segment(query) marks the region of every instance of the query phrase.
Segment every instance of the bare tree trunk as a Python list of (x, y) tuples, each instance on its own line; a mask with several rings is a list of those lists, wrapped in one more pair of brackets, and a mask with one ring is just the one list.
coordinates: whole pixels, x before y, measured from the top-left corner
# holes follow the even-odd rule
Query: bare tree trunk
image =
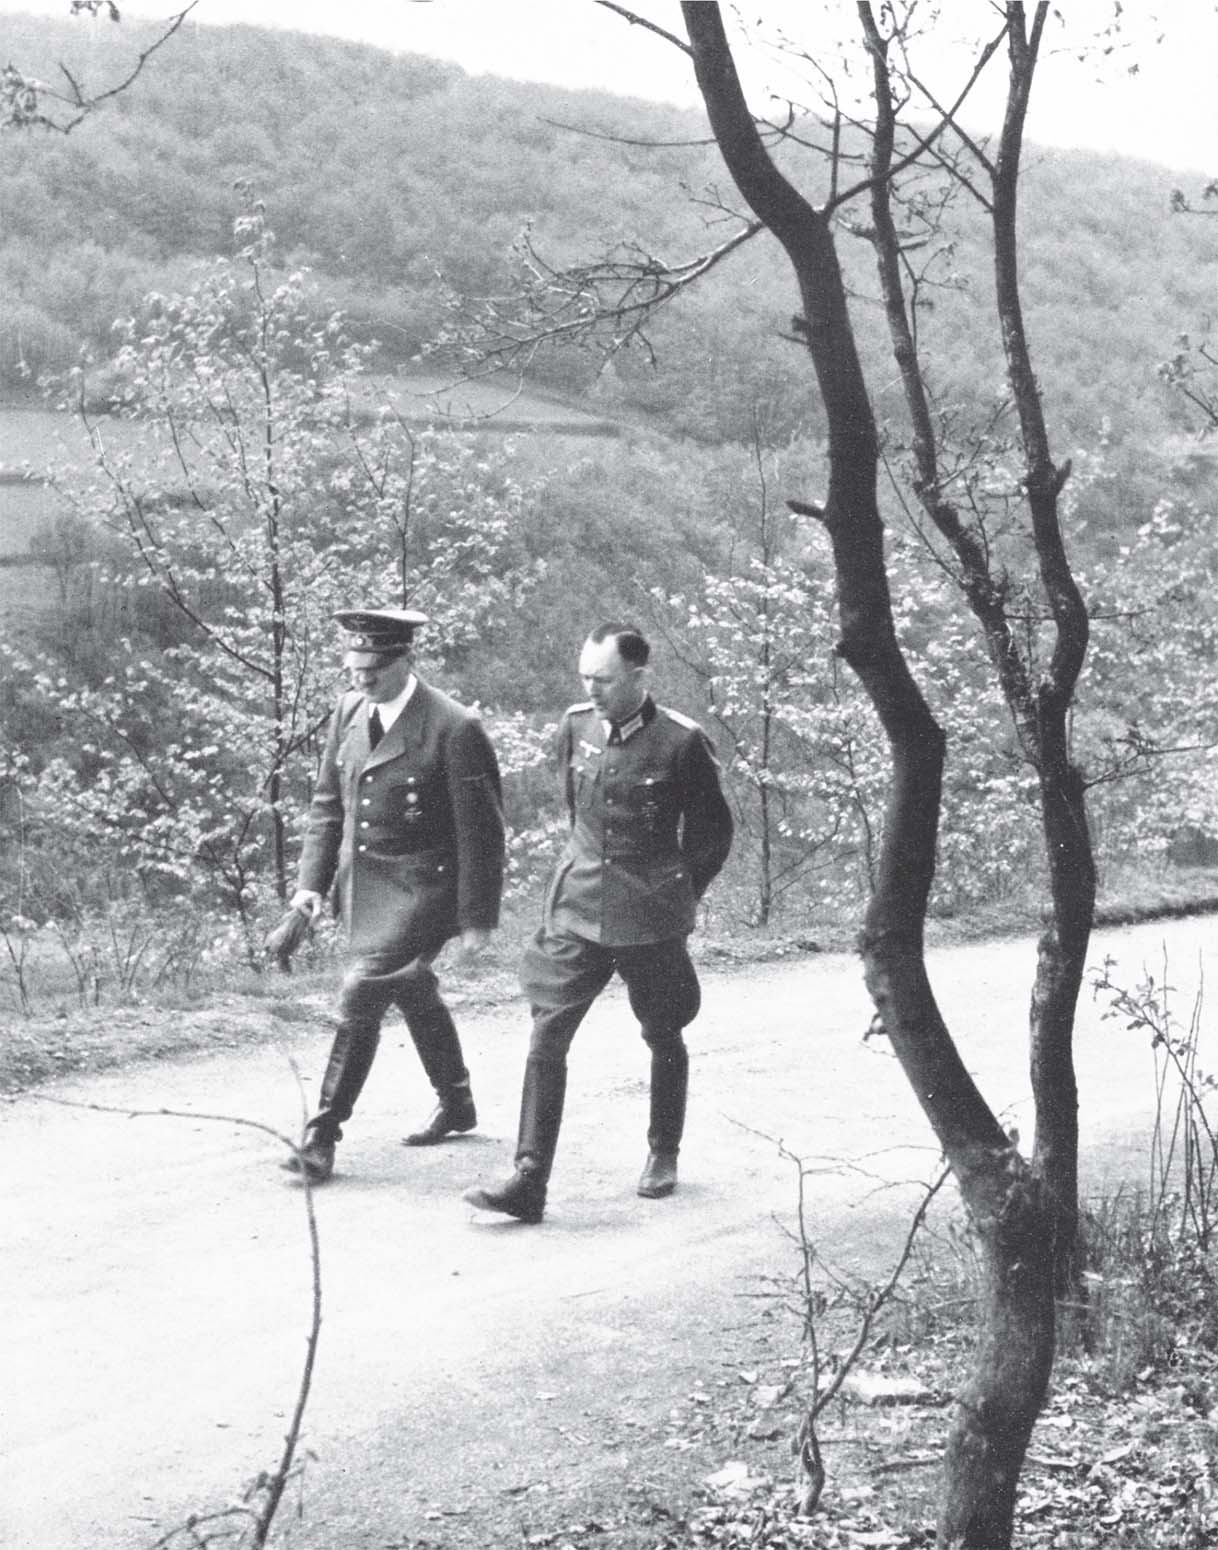
[(1052, 919), (1039, 939), (1036, 977), (1030, 1005), (1030, 1067), (1036, 1119), (1033, 1167), (1045, 1184), (1052, 1220), (1056, 1293), (1061, 1298), (1076, 1298), (1080, 1284), (1081, 1262), (1078, 1192), (1078, 1096), (1073, 1057), (1073, 1030), (1094, 913), (1096, 879), (1081, 777), (1067, 758), (1041, 776), (1041, 807), (1050, 853)]
[(984, 1267), (983, 1329), (974, 1373), (962, 1396), (949, 1443), (938, 1543), (964, 1550), (1001, 1550), (1010, 1545), (1015, 1492), (1028, 1441), (1046, 1390), (1053, 1357), (1052, 1237), (1039, 1185), (980, 1094), (962, 1062), (939, 1012), (924, 965), (924, 922), (934, 871), (945, 740), (903, 658), (893, 622), (877, 496), (878, 442), (827, 212), (816, 210), (787, 182), (768, 154), (744, 99), (717, 3), (682, 3), (696, 75), (719, 148), (740, 194), (783, 246), (794, 269), (803, 306), (803, 329), (825, 406), (829, 429), (829, 490), (821, 516), (833, 548), (841, 630), (838, 651), (859, 677), (879, 715), (891, 750), (892, 776), (879, 869), (860, 941), (866, 981), (892, 1046), (953, 1168), (981, 1250)]
[(957, 1411), (948, 1439), (936, 1540), (946, 1550), (1006, 1550), (1011, 1544), (1017, 1486), (1032, 1427), (1045, 1398), (1052, 1367), (1055, 1323), (1051, 1242), (1046, 1230), (1049, 1216), (1039, 1182), (1011, 1147), (1006, 1177), (989, 1162), (980, 1171), (970, 1203), (970, 1217), (981, 1246), (985, 1281), (980, 1336), (974, 1372), (957, 1398)]
[(1037, 975), (1030, 1008), (1031, 1072), (1036, 1114), (1035, 1170), (1046, 1186), (1056, 1248), (1056, 1282), (1061, 1295), (1074, 1290), (1078, 1268), (1077, 1093), (1073, 1065), (1073, 1027), (1094, 914), (1096, 877), (1082, 775), (1070, 756), (1069, 715), (1089, 641), (1089, 617), (1066, 556), (1057, 503), (1071, 465), (1054, 466), (1020, 306), (1016, 201), (1023, 127), (1048, 4), (1040, 0), (1029, 37), (1022, 3), (1007, 5), (1010, 76), (1007, 108), (993, 180), (996, 298), (1025, 457), (1025, 485), (1042, 585), (1054, 623), (1055, 637), (1050, 659), (1036, 691), (1037, 766), (1053, 916), (1039, 943)]
[(1008, 610), (1010, 582), (992, 569), (988, 553), (943, 493), (937, 437), (902, 284), (900, 243), (889, 203), (895, 127), (885, 42), (875, 25), (865, 26), (874, 66), (877, 125), (872, 161), (872, 205), (879, 272), (893, 345), (914, 427), (915, 488), (924, 508), (955, 554), (967, 600), (979, 621), (1025, 757), (1038, 773), (1043, 834), (1049, 863), (1052, 918), (1041, 939), (1036, 980), (1030, 1004), (1030, 1065), (1036, 1112), (1035, 1174), (1044, 1182), (1055, 1252), (1058, 1295), (1075, 1292), (1078, 1266), (1078, 1128), (1072, 1033), (1094, 906), (1095, 876), (1081, 777), (1069, 758), (1068, 715), (1087, 644), (1088, 618), (1065, 554), (1056, 502), (1070, 466), (1058, 469), (1052, 460), (1022, 315), (1018, 276), (1017, 190), (1023, 127), (1046, 7), (1039, 4), (1030, 37), (1022, 5), (1011, 4), (1004, 29), (1010, 64), (1007, 108), (996, 163), (979, 158), (993, 188), (988, 201), (971, 182), (965, 184), (986, 207), (992, 221), (997, 309), (1021, 434), (1027, 496), (1041, 580), (1055, 629), (1055, 643), (1047, 670), (1038, 685), (1032, 651), (1023, 647)]

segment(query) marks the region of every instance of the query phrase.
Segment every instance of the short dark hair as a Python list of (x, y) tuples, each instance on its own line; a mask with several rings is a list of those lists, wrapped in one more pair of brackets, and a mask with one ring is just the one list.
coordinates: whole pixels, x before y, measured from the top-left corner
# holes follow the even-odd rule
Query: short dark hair
[(589, 641), (598, 644), (610, 638), (614, 639), (618, 652), (624, 662), (633, 667), (642, 667), (647, 664), (650, 654), (650, 645), (637, 627), (629, 623), (611, 621), (597, 625), (588, 636)]

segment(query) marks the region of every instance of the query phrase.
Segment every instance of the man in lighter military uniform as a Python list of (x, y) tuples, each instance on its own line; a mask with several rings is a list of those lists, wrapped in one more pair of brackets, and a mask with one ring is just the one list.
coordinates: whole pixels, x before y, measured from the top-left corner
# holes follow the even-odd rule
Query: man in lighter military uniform
[(332, 885), (349, 941), (350, 960), (341, 988), (338, 1025), (314, 1117), (309, 1120), (300, 1150), (284, 1165), (320, 1184), (332, 1174), (336, 1147), (374, 1061), (382, 1019), (391, 1005), (399, 1007), (438, 1102), (433, 1114), (404, 1144), (426, 1146), (475, 1127), (476, 1112), (457, 1030), (439, 989), (432, 962), (448, 940), (459, 935), (464, 956), (481, 953), (498, 921), (504, 862), (504, 833), (499, 771), (493, 749), (476, 715), (421, 680), (413, 672), (413, 638), (428, 616), (411, 609), (346, 610), (334, 616), (346, 633), (344, 662), (353, 688), (341, 696), (331, 719), (308, 817), (293, 906), (316, 915)]
[(566, 711), (557, 738), (558, 774), (572, 829), (547, 892), (542, 925), (521, 962), (521, 982), (532, 1007), (533, 1023), (522, 1096), (515, 1171), (503, 1187), (469, 1189), (464, 1198), (472, 1205), (530, 1222), (541, 1221), (563, 1111), (569, 1046), (585, 1013), (616, 971), (623, 979), (651, 1056), (648, 1155), (637, 1193), (651, 1199), (674, 1191), (686, 1109), (688, 1056), (682, 1032), (700, 1009), (700, 986), (686, 947), (700, 898), (725, 862), (734, 831), (711, 744), (697, 722), (653, 702), (646, 685), (649, 645), (633, 625), (609, 622), (596, 627), (583, 646), (578, 669), (590, 699)]

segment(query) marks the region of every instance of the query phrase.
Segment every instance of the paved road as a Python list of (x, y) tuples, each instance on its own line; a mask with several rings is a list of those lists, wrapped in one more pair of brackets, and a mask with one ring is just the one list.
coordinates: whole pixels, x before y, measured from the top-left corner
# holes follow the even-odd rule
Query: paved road
[[(508, 1167), (525, 1036), (519, 1008), (465, 1020), (483, 1126), (476, 1135), (425, 1152), (401, 1149), (397, 1138), (428, 1104), (413, 1057), (391, 1029), (332, 1184), (317, 1195), (325, 1283), (322, 1349), (308, 1419), (309, 1509), (294, 1546), (403, 1545), (435, 1528), (428, 1510), (474, 1510), (488, 1492), (511, 1495), (630, 1467), (633, 1444), (747, 1332), (763, 1277), (790, 1274), (796, 1171), (777, 1145), (822, 1168), (812, 1186), (815, 1234), (836, 1263), (883, 1265), (901, 1234), (909, 1189), (880, 1187), (930, 1176), (937, 1156), (916, 1106), (883, 1040), (862, 1041), (870, 1010), (853, 959), (824, 957), (706, 979), (705, 1010), (695, 1029), (691, 1108), (680, 1192), (667, 1202), (641, 1202), (632, 1190), (645, 1151), (645, 1063), (622, 996), (609, 993), (594, 1011), (575, 1045), (568, 1111), (545, 1224), (536, 1229), (477, 1216), (460, 1202), (461, 1188)], [(197, 1120), (120, 1117), (24, 1099), (0, 1109), (8, 1194), (0, 1228), (0, 1545), (18, 1550), (137, 1550), (192, 1509), (213, 1505), (276, 1456), (304, 1354), (310, 1274), (300, 1194), (278, 1169), (276, 1144), (258, 1133)], [(246, 1116), (295, 1132), (300, 1104), (287, 1058), (298, 1058), (312, 1092), (325, 1047), (315, 1035), (291, 1045), (153, 1066), (56, 1086), (56, 1096), (132, 1109), (170, 1107)], [(940, 952), (931, 974), (948, 1019), (988, 1098), (1030, 1136), (1024, 1036), (1033, 947), (1020, 941)], [(1116, 1023), (1101, 1023), (1088, 1001), (1077, 1038), (1091, 1184), (1140, 1168), (1151, 1093), (1148, 1050)], [(1202, 962), (1215, 983), (1218, 935), (1209, 919), (1103, 934), (1093, 958), (1114, 953), (1128, 982), (1167, 951), (1184, 1016)]]

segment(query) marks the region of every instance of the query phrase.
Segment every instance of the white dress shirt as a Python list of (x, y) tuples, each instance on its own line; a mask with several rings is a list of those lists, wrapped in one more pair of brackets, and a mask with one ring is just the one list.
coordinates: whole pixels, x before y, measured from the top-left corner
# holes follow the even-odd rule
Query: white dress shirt
[(417, 684), (417, 677), (411, 673), (402, 691), (392, 700), (378, 704), (369, 703), (369, 716), (376, 710), (381, 724), (383, 733), (388, 732), (405, 708)]

